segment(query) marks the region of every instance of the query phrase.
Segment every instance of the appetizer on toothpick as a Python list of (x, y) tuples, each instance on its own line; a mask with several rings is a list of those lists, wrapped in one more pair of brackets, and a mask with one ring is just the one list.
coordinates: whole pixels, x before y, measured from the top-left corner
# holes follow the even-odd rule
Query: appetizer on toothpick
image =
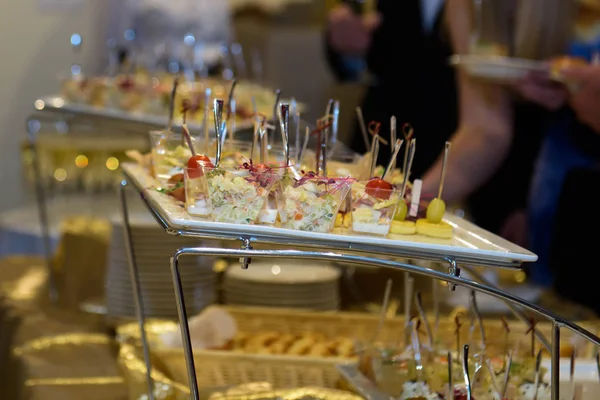
[(405, 153), (404, 170), (402, 187), (400, 193), (400, 200), (394, 216), (394, 221), (392, 222), (390, 232), (397, 235), (414, 235), (416, 232), (415, 222), (406, 220), (406, 217), (408, 213), (408, 205), (405, 198), (408, 182), (416, 148), (416, 139), (411, 139), (406, 148)]
[(282, 227), (290, 229), (319, 232), (324, 233), (329, 232), (333, 229), (340, 207), (345, 200), (353, 180), (352, 178), (331, 178), (326, 176), (327, 145), (326, 134), (322, 133), (331, 125), (330, 118), (326, 116), (317, 122), (317, 128), (313, 133), (317, 135), (317, 172), (302, 172), (301, 178), (286, 179), (282, 180), (277, 191), (277, 200)]
[(392, 184), (385, 180), (386, 173), (394, 163), (402, 144), (402, 140), (398, 140), (395, 144), (394, 150), (382, 177), (373, 177), (367, 182), (355, 182), (352, 186), (352, 231), (356, 233), (378, 235), (386, 236), (389, 232), (395, 211), (400, 199), (399, 192)]
[(446, 142), (443, 159), (438, 196), (432, 200), (427, 208), (426, 217), (425, 219), (419, 219), (416, 224), (416, 232), (423, 235), (441, 239), (452, 239), (453, 233), (453, 227), (442, 221), (446, 210), (446, 206), (442, 198), (443, 189), (446, 169), (448, 155), (451, 146), (450, 142)]
[(191, 151), (192, 155), (187, 162), (187, 166), (184, 170), (185, 200), (187, 210), (189, 214), (202, 217), (206, 217), (210, 215), (211, 211), (209, 203), (207, 185), (204, 176), (204, 168), (214, 168), (212, 161), (206, 155), (198, 154), (196, 152), (189, 129), (187, 125), (187, 102), (184, 102), (182, 130), (185, 139)]

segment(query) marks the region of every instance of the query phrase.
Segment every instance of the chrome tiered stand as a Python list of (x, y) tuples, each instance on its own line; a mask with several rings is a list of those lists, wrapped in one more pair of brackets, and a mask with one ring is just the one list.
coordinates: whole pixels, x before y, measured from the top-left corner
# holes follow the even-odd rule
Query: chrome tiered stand
[[(549, 341), (537, 330), (538, 338), (551, 354), (551, 386), (552, 400), (558, 400), (560, 379), (560, 341), (561, 329), (565, 328), (585, 338), (596, 346), (600, 346), (600, 338), (585, 329), (518, 297), (504, 292), (495, 287), (473, 271), (472, 266), (517, 269), (521, 267), (519, 262), (507, 259), (480, 258), (461, 254), (445, 255), (436, 251), (381, 247), (353, 242), (344, 244), (338, 241), (308, 240), (300, 240), (292, 235), (283, 233), (279, 235), (245, 234), (224, 229), (201, 230), (172, 224), (164, 211), (150, 200), (146, 189), (133, 175), (129, 169), (123, 168), (124, 178), (120, 186), (120, 194), (132, 280), (147, 372), (149, 396), (153, 398), (153, 384), (151, 375), (150, 354), (149, 346), (144, 327), (143, 297), (140, 291), (139, 279), (128, 216), (127, 199), (125, 192), (130, 185), (137, 191), (160, 226), (164, 228), (169, 235), (206, 239), (231, 240), (240, 242), (242, 248), (236, 249), (197, 247), (186, 247), (176, 250), (171, 257), (171, 268), (191, 395), (192, 399), (199, 399), (199, 393), (186, 310), (179, 267), (179, 258), (185, 255), (208, 256), (239, 258), (242, 269), (251, 268), (252, 257), (267, 258), (283, 258), (309, 260), (323, 260), (401, 270), (411, 274), (420, 275), (447, 282), (451, 291), (459, 285), (494, 297), (507, 303), (514, 314), (525, 322), (529, 321), (523, 311), (528, 310), (548, 319), (552, 324), (552, 334)], [(407, 257), (445, 263), (449, 268), (444, 272), (387, 259), (383, 257)], [(252, 248), (255, 243), (272, 244), (292, 247), (286, 250), (260, 250)], [(461, 268), (469, 272), (474, 280), (461, 278)], [(296, 248), (307, 248), (300, 251)]]

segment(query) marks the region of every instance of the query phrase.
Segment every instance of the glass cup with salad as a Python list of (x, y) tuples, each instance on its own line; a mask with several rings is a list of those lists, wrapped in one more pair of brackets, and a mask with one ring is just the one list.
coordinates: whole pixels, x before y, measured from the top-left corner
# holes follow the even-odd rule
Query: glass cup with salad
[(400, 200), (400, 191), (387, 182), (377, 178), (364, 182), (356, 182), (352, 184), (352, 232), (359, 234), (364, 234), (382, 236), (386, 236), (389, 232), (393, 218)]
[(227, 170), (220, 167), (211, 168), (206, 166), (202, 169), (206, 180), (212, 219), (217, 222), (223, 222), (241, 224), (251, 224), (256, 223), (260, 213), (264, 208), (271, 189), (280, 181), (280, 175), (269, 168), (256, 167), (246, 162), (242, 167), (236, 170)]
[(283, 179), (276, 193), (282, 227), (296, 230), (328, 233), (333, 229), (338, 212), (350, 189), (352, 178), (332, 178), (322, 177), (308, 171), (299, 179), (288, 178)]

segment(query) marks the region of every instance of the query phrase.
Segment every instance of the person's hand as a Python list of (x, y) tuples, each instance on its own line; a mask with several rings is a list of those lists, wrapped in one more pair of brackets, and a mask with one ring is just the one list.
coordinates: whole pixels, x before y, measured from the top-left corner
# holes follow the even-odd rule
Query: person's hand
[(372, 33), (381, 23), (381, 16), (378, 14), (370, 14), (366, 16), (357, 15), (346, 5), (341, 5), (333, 9), (329, 14), (328, 21), (328, 30), (330, 45), (339, 53), (351, 55), (364, 55), (368, 49), (371, 43)]
[(567, 85), (571, 88), (569, 99), (569, 104), (576, 114), (580, 121), (588, 125), (595, 131), (600, 133), (600, 66), (594, 65), (588, 65), (590, 66), (580, 67), (563, 70), (561, 74), (564, 80), (570, 84)]
[(516, 83), (515, 88), (519, 94), (527, 100), (540, 105), (550, 111), (555, 111), (559, 109), (566, 103), (568, 95), (567, 89), (561, 84), (550, 80), (547, 72), (543, 71), (534, 71), (529, 73), (522, 79)]
[(527, 247), (528, 243), (528, 232), (527, 215), (524, 210), (517, 210), (510, 214), (504, 222), (500, 231), (500, 236), (522, 247)]

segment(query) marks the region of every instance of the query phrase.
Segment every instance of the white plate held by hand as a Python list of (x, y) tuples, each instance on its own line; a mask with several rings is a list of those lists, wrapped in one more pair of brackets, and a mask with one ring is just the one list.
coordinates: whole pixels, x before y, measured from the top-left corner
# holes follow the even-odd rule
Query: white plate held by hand
[(525, 59), (488, 55), (454, 55), (449, 59), (450, 64), (463, 70), (471, 76), (483, 79), (506, 83), (513, 82), (522, 78), (528, 73), (533, 72), (544, 72), (548, 70), (547, 66), (543, 62)]

